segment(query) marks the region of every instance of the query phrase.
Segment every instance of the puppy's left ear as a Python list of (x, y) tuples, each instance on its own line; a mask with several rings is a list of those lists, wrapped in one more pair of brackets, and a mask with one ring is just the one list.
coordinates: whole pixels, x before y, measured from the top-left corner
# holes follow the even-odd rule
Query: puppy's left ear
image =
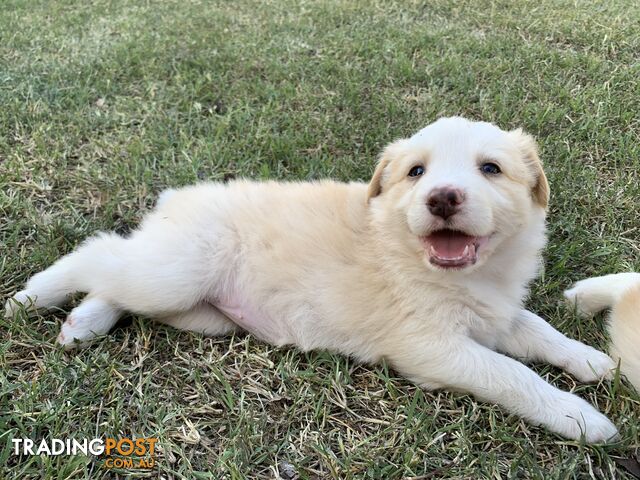
[(517, 129), (509, 132), (514, 138), (524, 158), (527, 165), (533, 172), (535, 176), (535, 180), (532, 189), (532, 195), (535, 202), (539, 204), (542, 208), (547, 209), (550, 195), (550, 188), (545, 174), (543, 169), (543, 165), (538, 155), (537, 145), (535, 139), (530, 135), (526, 133), (521, 129)]
[(396, 157), (400, 155), (405, 143), (405, 140), (398, 140), (386, 146), (380, 156), (379, 160), (369, 184), (367, 198), (367, 202), (372, 198), (382, 194), (386, 168)]

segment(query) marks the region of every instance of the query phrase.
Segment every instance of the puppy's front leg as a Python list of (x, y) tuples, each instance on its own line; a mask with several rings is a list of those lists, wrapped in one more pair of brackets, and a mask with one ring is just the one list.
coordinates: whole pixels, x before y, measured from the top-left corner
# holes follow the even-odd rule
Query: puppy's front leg
[(579, 439), (583, 434), (588, 443), (607, 441), (617, 434), (616, 428), (607, 418), (578, 396), (559, 390), (548, 383), (524, 365), (513, 359), (491, 350), (464, 336), (459, 336), (454, 340), (426, 341), (391, 356), (389, 360), (399, 371), (427, 388), (442, 387), (469, 392), (481, 399), (497, 404), (535, 424), (543, 425), (552, 431), (572, 439)]
[(592, 382), (604, 377), (609, 377), (616, 364), (608, 355), (580, 342), (567, 337), (555, 329), (538, 315), (526, 310), (521, 310), (514, 319), (511, 330), (507, 333), (499, 336), (497, 340), (497, 349), (510, 355), (526, 361), (543, 361), (562, 368), (573, 375), (582, 382)]

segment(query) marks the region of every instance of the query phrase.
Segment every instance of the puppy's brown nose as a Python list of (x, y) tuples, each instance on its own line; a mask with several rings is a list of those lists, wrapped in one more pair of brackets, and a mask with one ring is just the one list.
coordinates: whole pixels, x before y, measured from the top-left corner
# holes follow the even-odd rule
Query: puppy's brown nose
[(431, 191), (427, 198), (427, 202), (426, 203), (429, 210), (434, 216), (440, 217), (446, 220), (457, 212), (464, 199), (464, 193), (458, 189), (450, 187), (441, 187)]

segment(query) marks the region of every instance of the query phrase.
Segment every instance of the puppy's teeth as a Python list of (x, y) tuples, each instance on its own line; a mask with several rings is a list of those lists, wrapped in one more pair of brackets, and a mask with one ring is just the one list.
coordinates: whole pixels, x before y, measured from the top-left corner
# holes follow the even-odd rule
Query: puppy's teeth
[(469, 255), (469, 245), (466, 245), (466, 246), (460, 258), (463, 258)]
[(432, 256), (437, 256), (437, 253), (433, 246), (431, 244), (429, 251), (429, 255)]

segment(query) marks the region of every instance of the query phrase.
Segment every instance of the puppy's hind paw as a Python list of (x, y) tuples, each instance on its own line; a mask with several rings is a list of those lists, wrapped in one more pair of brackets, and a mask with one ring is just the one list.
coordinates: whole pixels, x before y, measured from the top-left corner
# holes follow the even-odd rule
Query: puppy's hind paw
[(90, 341), (99, 336), (106, 334), (115, 324), (120, 314), (120, 310), (109, 302), (97, 297), (92, 297), (86, 299), (69, 314), (66, 321), (62, 325), (60, 333), (57, 338), (57, 343), (68, 349), (78, 347), (82, 348), (88, 345)]
[(7, 319), (14, 318), (20, 310), (24, 310), (30, 313), (37, 311), (36, 301), (37, 297), (26, 290), (22, 290), (6, 301), (4, 316)]
[(66, 349), (83, 348), (89, 345), (90, 341), (94, 339), (100, 333), (92, 331), (90, 322), (86, 318), (75, 319), (73, 313), (68, 316), (66, 321), (62, 325), (60, 332), (55, 341)]

